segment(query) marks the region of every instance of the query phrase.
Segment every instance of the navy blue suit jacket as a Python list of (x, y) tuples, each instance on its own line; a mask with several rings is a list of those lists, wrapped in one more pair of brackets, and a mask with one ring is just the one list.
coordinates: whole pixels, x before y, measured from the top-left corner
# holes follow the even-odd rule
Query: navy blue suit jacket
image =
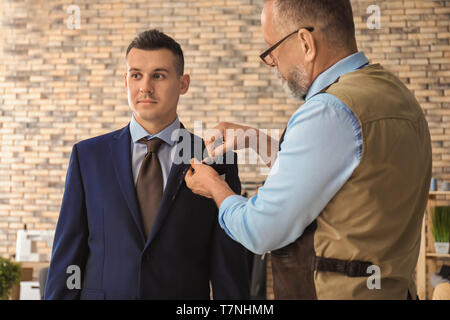
[[(73, 148), (66, 179), (65, 190), (54, 240), (52, 256), (45, 289), (44, 299), (209, 299), (211, 282), (215, 299), (249, 299), (249, 274), (247, 264), (247, 251), (239, 244), (228, 237), (218, 224), (216, 205), (212, 200), (193, 194), (183, 181), (190, 164), (173, 164), (167, 182), (155, 222), (148, 238), (145, 238), (131, 167), (131, 142), (129, 126), (120, 130), (77, 143)], [(240, 182), (238, 176), (237, 165), (225, 165), (226, 181), (236, 193), (240, 194)], [(68, 289), (66, 282), (73, 273), (67, 273), (69, 265), (79, 266), (81, 273), (81, 289)]]

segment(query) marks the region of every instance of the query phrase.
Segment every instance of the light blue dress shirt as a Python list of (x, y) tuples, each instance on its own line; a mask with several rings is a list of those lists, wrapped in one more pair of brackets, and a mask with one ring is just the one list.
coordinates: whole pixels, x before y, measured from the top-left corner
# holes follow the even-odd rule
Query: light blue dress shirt
[(257, 194), (249, 199), (236, 195), (230, 196), (224, 200), (219, 209), (219, 223), (229, 236), (253, 252), (260, 254), (283, 247), (293, 242), (302, 235), (306, 227), (313, 222), (324, 208), (349, 178), (360, 161), (362, 152), (361, 128), (355, 115), (345, 104), (334, 96), (328, 93), (316, 94), (336, 81), (340, 76), (366, 66), (369, 62), (363, 52), (358, 52), (343, 59), (318, 76), (308, 91), (304, 104), (293, 114), (288, 123), (283, 143), (264, 185), (259, 189)]
[(154, 135), (149, 134), (135, 119), (133, 114), (130, 124), (131, 143), (132, 161), (132, 169), (135, 186), (136, 184), (140, 168), (147, 151), (147, 145), (142, 143), (137, 142), (142, 138), (151, 139), (157, 137), (164, 141), (159, 148), (157, 153), (159, 161), (161, 165), (164, 189), (172, 166), (173, 160), (172, 153), (176, 145), (175, 143), (178, 139), (178, 135), (175, 133), (172, 137), (172, 133), (176, 130), (180, 128), (180, 123), (178, 117), (174, 120), (174, 122), (158, 133)]

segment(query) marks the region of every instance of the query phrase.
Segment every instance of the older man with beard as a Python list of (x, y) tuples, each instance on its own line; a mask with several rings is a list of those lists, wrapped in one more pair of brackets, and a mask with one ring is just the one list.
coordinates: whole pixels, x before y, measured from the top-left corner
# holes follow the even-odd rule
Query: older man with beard
[[(272, 151), (263, 158), (272, 169), (266, 181), (255, 196), (249, 199), (236, 195), (211, 167), (194, 162), (185, 179), (188, 187), (196, 193), (214, 199), (219, 209), (219, 222), (228, 235), (252, 251), (261, 254), (272, 250), (272, 257), (275, 297), (283, 299), (409, 299), (417, 297), (413, 276), (418, 257), (421, 225), (426, 204), (431, 175), (431, 146), (429, 130), (422, 110), (412, 94), (399, 79), (378, 64), (371, 65), (363, 52), (358, 52), (350, 0), (270, 0), (265, 3), (261, 18), (263, 35), (270, 48), (260, 56), (269, 67), (275, 67), (294, 98), (304, 98), (305, 102), (291, 117), (279, 144), (279, 152), (273, 152), (278, 141), (253, 128), (229, 123), (222, 123), (217, 127), (224, 140), (223, 146), (213, 146), (219, 135), (212, 136), (207, 143), (213, 157), (227, 150), (248, 147), (254, 148), (260, 154), (265, 150)], [(249, 145), (253, 134), (259, 144)]]

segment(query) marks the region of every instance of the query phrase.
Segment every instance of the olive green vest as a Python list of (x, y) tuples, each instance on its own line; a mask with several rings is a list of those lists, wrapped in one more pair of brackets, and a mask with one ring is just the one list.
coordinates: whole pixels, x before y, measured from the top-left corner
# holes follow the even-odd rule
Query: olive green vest
[[(404, 86), (400, 80), (377, 64), (343, 75), (338, 82), (329, 87), (326, 92), (335, 96), (351, 109), (359, 121), (362, 133), (362, 155), (360, 163), (347, 181), (298, 240), (284, 248), (272, 252), (275, 297), (282, 299), (407, 299), (408, 295), (416, 297), (414, 274), (419, 252), (421, 227), (431, 178), (432, 160), (431, 144), (428, 126), (422, 110), (412, 93)], [(380, 289), (370, 287), (377, 284), (374, 277), (374, 269), (366, 270), (369, 265), (377, 266), (381, 272)]]

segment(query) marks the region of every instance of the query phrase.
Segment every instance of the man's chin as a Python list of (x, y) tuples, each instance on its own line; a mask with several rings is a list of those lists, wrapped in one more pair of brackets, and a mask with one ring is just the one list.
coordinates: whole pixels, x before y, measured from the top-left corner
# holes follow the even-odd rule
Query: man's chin
[(282, 87), (287, 96), (291, 99), (295, 101), (301, 101), (305, 95), (304, 93), (298, 90), (298, 88), (291, 88), (291, 86), (287, 80), (282, 79), (281, 84)]
[(287, 96), (293, 100), (303, 100), (303, 97), (307, 94), (302, 92), (296, 85), (292, 85), (292, 83), (290, 83), (294, 80), (287, 80), (280, 72), (275, 69), (273, 73), (277, 75), (278, 79), (280, 80), (280, 84), (284, 91)]
[(142, 120), (146, 122), (159, 122), (162, 117), (156, 114), (154, 113), (156, 112), (151, 112), (147, 110), (144, 111), (140, 112), (138, 112), (134, 111), (133, 113), (136, 119), (138, 120)]
[(160, 114), (152, 111), (156, 111), (154, 110), (146, 110), (142, 112), (138, 112), (134, 111), (133, 113), (136, 120), (140, 120), (149, 123), (160, 124), (164, 124), (171, 121), (173, 117), (171, 116), (167, 113)]

